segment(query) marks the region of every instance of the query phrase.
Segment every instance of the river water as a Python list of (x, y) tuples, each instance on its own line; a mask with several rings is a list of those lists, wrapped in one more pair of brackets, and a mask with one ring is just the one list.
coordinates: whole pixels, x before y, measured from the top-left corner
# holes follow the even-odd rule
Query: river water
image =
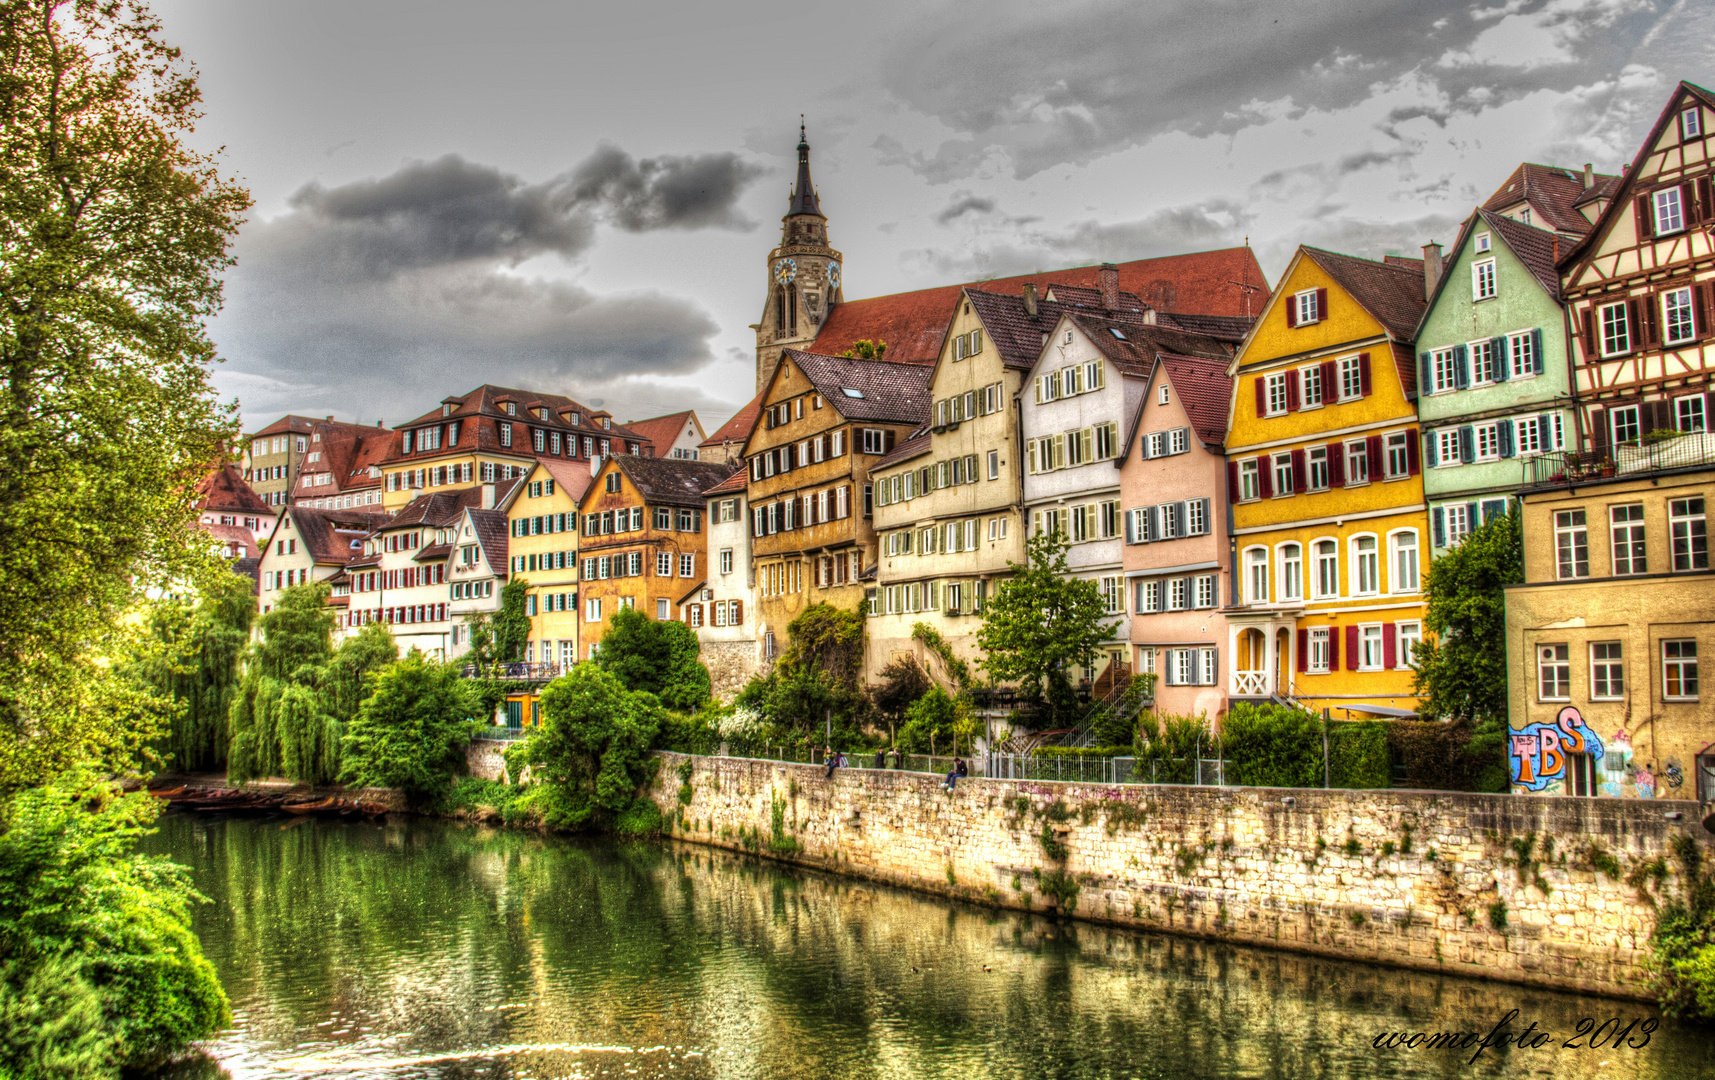
[[(1650, 1035), (1634, 1025), (1622, 1046), (1590, 1049), (1576, 1036), (1581, 1019), (1655, 1020), (1643, 1005), (1045, 920), (802, 871), (688, 845), (554, 838), (429, 820), (366, 824), (168, 814), (146, 846), (186, 863), (209, 902), (196, 910), (196, 929), (232, 1000), (236, 1025), (168, 1075), (174, 1080), (265, 1077), (510, 1078), (604, 1077), (713, 1078), (1075, 1077), (1080, 1078), (1567, 1077), (1624, 1080), (1715, 1080), (1715, 1032), (1662, 1022)], [(1553, 1036), (1540, 1047), (1457, 1051), (1372, 1048), (1381, 1032), (1490, 1031), (1511, 1009)]]

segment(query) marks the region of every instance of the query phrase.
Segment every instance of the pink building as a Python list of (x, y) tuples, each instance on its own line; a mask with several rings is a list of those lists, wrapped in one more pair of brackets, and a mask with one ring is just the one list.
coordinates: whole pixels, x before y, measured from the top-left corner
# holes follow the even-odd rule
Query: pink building
[(1123, 563), (1130, 598), (1133, 671), (1157, 674), (1156, 711), (1160, 714), (1206, 715), (1213, 721), (1226, 710), (1225, 674), (1227, 631), (1222, 610), (1232, 600), (1224, 448), (1231, 388), (1225, 361), (1159, 353), (1117, 467), (1121, 470), (1121, 497), (1127, 526)]

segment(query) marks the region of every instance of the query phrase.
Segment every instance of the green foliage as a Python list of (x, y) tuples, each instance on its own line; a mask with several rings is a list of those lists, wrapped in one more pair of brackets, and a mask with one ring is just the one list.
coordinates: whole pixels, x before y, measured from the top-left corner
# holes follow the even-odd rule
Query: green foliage
[(545, 688), (540, 698), (541, 722), (516, 753), (538, 781), (526, 799), (549, 827), (574, 830), (612, 821), (630, 808), (635, 795), (649, 775), (650, 749), (664, 721), (664, 713), (653, 694), (630, 691), (614, 676), (597, 664), (580, 664)]
[(54, 1080), (95, 1080), (118, 1074), (113, 1062), (119, 1049), (115, 1033), (106, 1026), (102, 998), (84, 975), (81, 964), (74, 958), (56, 954), (40, 962), (0, 961), (0, 1077)]
[(1231, 762), (1225, 767), (1227, 779), (1245, 786), (1292, 787), (1321, 787), (1324, 783), (1322, 721), (1315, 713), (1273, 704), (1238, 703), (1233, 705), (1221, 724), (1221, 754)]
[(1382, 722), (1387, 737), (1389, 761), (1401, 769), (1403, 785), (1410, 788), (1504, 792), (1508, 787), (1508, 774), (1500, 740), (1506, 719), (1502, 716), (1473, 723), (1463, 718), (1447, 722), (1408, 719)]
[[(1703, 850), (1692, 838), (1681, 833), (1672, 839), (1672, 853), (1680, 871), (1680, 891), (1660, 906), (1656, 924), (1650, 940), (1653, 986), (1662, 1010), (1668, 1016), (1715, 1020), (1715, 868), (1711, 868)], [(1658, 885), (1665, 876), (1665, 865), (1656, 877)], [(1597, 854), (1592, 847), (1592, 863)]]
[(249, 195), (217, 172), (216, 160), (181, 143), (200, 115), (195, 70), (162, 40), (153, 16), (130, 5), (48, 0), (0, 5), (0, 44), (7, 106), (0, 113), (0, 159), (6, 163), (0, 210), (0, 607), (0, 791), (38, 783), (82, 760), (124, 769), (167, 718), (126, 670), (147, 636), (147, 620), (126, 621), (148, 596), (176, 592), (220, 564), (196, 522), (197, 484), (219, 463), (238, 432), (235, 410), (221, 403), (209, 376), (216, 355), (205, 326), (219, 307), (228, 250)]
[(995, 680), (1016, 682), (1027, 698), (1048, 701), (1053, 721), (1075, 721), (1079, 711), (1066, 669), (1073, 664), (1089, 665), (1098, 646), (1112, 637), (1116, 624), (1106, 612), (1096, 582), (1069, 574), (1066, 553), (1068, 543), (1063, 533), (1038, 534), (1028, 538), (1026, 564), (1008, 563), (1012, 576), (1001, 582), (985, 610), (977, 635), (978, 645), (985, 654), (984, 667)]
[(1198, 760), (1203, 747), (1211, 743), (1204, 718), (1169, 715), (1159, 719), (1152, 711), (1140, 714), (1134, 749), (1137, 777), (1155, 782), (1173, 784), (1190, 784), (1196, 781)]
[[(133, 845), (155, 818), (156, 802), (145, 793), (127, 794), (72, 773), (51, 784), (18, 793), (4, 807), (0, 840), (0, 1009), (0, 1024), (16, 1030), (31, 1016), (62, 1008), (79, 1017), (98, 1009), (100, 1022), (86, 1028), (87, 1037), (56, 1023), (0, 1042), (0, 1074), (32, 1076), (30, 1061), (59, 1060), (60, 1076), (116, 1077), (120, 1066), (150, 1066), (231, 1022), (225, 996), (190, 927), (188, 905), (197, 898), (182, 870), (164, 858), (135, 855)], [(47, 967), (61, 976), (47, 987), (36, 973)]]
[(386, 626), (381, 623), (370, 623), (342, 642), (336, 650), (321, 681), (328, 712), (342, 722), (349, 722), (357, 717), (361, 707), (370, 690), (370, 676), (381, 671), (399, 659), (398, 646)]
[(494, 613), (478, 612), (467, 616), (470, 646), (463, 661), (476, 665), (479, 670), (490, 671), (499, 665), (524, 661), (530, 633), (530, 619), (526, 611), (530, 586), (528, 580), (514, 575), (501, 589), (499, 607)]
[(1131, 756), (1134, 750), (1133, 745), (1109, 745), (1086, 747), (1051, 746), (1038, 746), (1031, 751), (1031, 756), (1046, 758), (1066, 758), (1070, 759), (1085, 758), (1094, 759)]
[(903, 753), (916, 754), (938, 753), (949, 753), (954, 743), (953, 728), (955, 717), (954, 699), (938, 685), (932, 684), (927, 692), (909, 707), (905, 724), (898, 733), (897, 743)]
[(694, 632), (686, 624), (675, 621), (657, 621), (635, 608), (618, 610), (611, 618), (595, 662), (615, 675), (629, 690), (653, 692), (669, 709), (692, 710), (706, 703), (710, 695), (710, 677), (707, 669), (698, 659), (698, 643)]
[(942, 662), (943, 668), (956, 693), (967, 689), (970, 679), (969, 665), (956, 655), (952, 647), (938, 631), (927, 623), (916, 622), (912, 630), (912, 637), (921, 643)]
[(1358, 789), (1391, 787), (1392, 770), (1385, 723), (1373, 721), (1344, 721), (1329, 723), (1328, 730), (1329, 783), (1332, 788)]
[(1152, 701), (1157, 677), (1155, 673), (1135, 673), (1130, 678), (1122, 694), (1110, 704), (1099, 704), (1092, 717), (1092, 734), (1099, 744), (1116, 746), (1128, 745), (1135, 740), (1138, 713), (1145, 704)]
[(1508, 925), (1508, 909), (1504, 900), (1498, 900), (1488, 906), (1488, 914), (1491, 927), (1498, 932), (1505, 932)]
[(623, 836), (652, 836), (661, 832), (664, 825), (664, 819), (656, 803), (647, 797), (641, 795), (634, 798), (630, 804), (617, 818), (614, 825), (615, 832)]
[(861, 339), (853, 342), (852, 347), (839, 354), (844, 357), (877, 360), (883, 359), (888, 347), (886, 342), (879, 339), (873, 340)]
[(196, 606), (174, 598), (157, 603), (150, 613), (150, 631), (161, 647), (140, 657), (135, 669), (136, 676), (176, 704), (166, 736), (157, 747), (174, 769), (200, 771), (218, 769), (226, 763), (229, 712), (239, 684), (239, 662), (248, 644), (255, 606), (251, 580), (223, 567), (206, 577)]
[(932, 684), (930, 678), (913, 657), (905, 656), (893, 661), (881, 670), (879, 680), (871, 692), (871, 701), (879, 713), (896, 721), (903, 719), (908, 708), (926, 693)]
[(466, 751), (472, 735), (469, 719), (470, 694), (451, 666), (427, 659), (414, 648), (408, 655), (380, 671), (373, 680), (373, 690), (344, 734), (343, 766), (338, 778), (351, 786), (397, 788), (416, 806), (437, 801), (448, 789), (455, 775), (467, 771)]
[[(1415, 690), (1422, 698), (1424, 716), (1464, 720), (1501, 719), (1507, 716), (1504, 586), (1524, 581), (1522, 531), (1520, 515), (1511, 513), (1492, 519), (1469, 534), (1461, 544), (1433, 561), (1426, 579), (1426, 639), (1414, 653)], [(1484, 753), (1491, 748), (1486, 744), (1477, 749)]]
[(789, 645), (776, 666), (786, 676), (810, 672), (820, 675), (831, 686), (841, 691), (855, 693), (861, 690), (865, 631), (864, 616), (858, 612), (844, 610), (827, 603), (817, 603), (809, 606), (788, 624)]

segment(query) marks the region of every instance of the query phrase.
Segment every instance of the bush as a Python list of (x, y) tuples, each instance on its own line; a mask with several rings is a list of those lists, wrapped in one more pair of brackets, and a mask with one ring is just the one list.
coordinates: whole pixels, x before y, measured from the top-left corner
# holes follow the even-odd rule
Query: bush
[(1330, 723), (1328, 729), (1329, 783), (1331, 787), (1349, 789), (1386, 788), (1392, 785), (1392, 768), (1388, 745), (1386, 724), (1374, 721)]
[(1652, 953), (1650, 961), (1655, 991), (1662, 1010), (1667, 1016), (1715, 1020), (1715, 875), (1707, 864), (1704, 851), (1690, 836), (1678, 835), (1672, 841), (1673, 856), (1679, 864), (1682, 892), (1662, 904), (1650, 942)]
[(1037, 747), (1031, 752), (1033, 756), (1048, 758), (1106, 758), (1131, 756), (1134, 752), (1134, 745), (1113, 745), (1109, 746), (1081, 747), (1049, 746)]
[(1203, 717), (1167, 716), (1159, 719), (1152, 711), (1140, 714), (1134, 751), (1137, 760), (1136, 775), (1159, 783), (1188, 784), (1196, 782), (1198, 756), (1205, 748), (1214, 749)]
[(1221, 725), (1221, 755), (1231, 763), (1224, 768), (1227, 780), (1244, 786), (1321, 788), (1324, 778), (1322, 719), (1309, 711), (1274, 705), (1243, 702), (1233, 705)]
[(541, 723), (520, 747), (508, 752), (509, 773), (527, 764), (538, 781), (518, 804), (551, 828), (573, 830), (611, 822), (631, 807), (635, 794), (648, 777), (653, 761), (649, 752), (666, 716), (653, 694), (627, 690), (620, 680), (596, 664), (580, 664), (544, 689), (540, 699)]
[(682, 622), (653, 620), (638, 608), (627, 608), (614, 613), (594, 663), (616, 676), (628, 690), (649, 692), (658, 696), (666, 707), (686, 711), (697, 708), (709, 700), (711, 682), (707, 669), (698, 659), (698, 644), (694, 632)]
[(641, 795), (633, 799), (632, 803), (616, 820), (615, 831), (624, 836), (648, 836), (658, 834), (663, 828), (664, 820), (658, 806), (653, 800)]
[(415, 650), (381, 671), (373, 682), (373, 690), (344, 736), (344, 764), (339, 779), (355, 786), (393, 788), (402, 791), (414, 806), (440, 800), (456, 775), (467, 771), (466, 752), (473, 732), (469, 717), (473, 696), (452, 667), (427, 659)]
[(164, 858), (138, 855), (131, 848), (154, 820), (157, 804), (147, 793), (123, 794), (113, 787), (70, 775), (48, 787), (28, 789), (12, 797), (5, 808), (0, 843), (0, 1033), (0, 1076), (116, 1077), (121, 1069), (153, 1067), (231, 1022), (226, 997), (190, 926), (188, 906), (197, 897), (182, 869)]
[(907, 721), (898, 734), (898, 745), (905, 754), (924, 754), (934, 752), (951, 753), (954, 742), (953, 724), (955, 715), (954, 699), (936, 683), (928, 691), (908, 708), (906, 713)]

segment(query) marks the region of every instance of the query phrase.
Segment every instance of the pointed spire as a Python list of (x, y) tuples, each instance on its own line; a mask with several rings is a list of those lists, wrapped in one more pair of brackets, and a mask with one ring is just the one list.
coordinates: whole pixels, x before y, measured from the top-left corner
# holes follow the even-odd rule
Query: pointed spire
[(797, 148), (799, 161), (796, 187), (789, 201), (788, 216), (806, 214), (826, 218), (819, 209), (818, 199), (811, 181), (809, 165), (809, 146), (807, 142), (805, 126), (801, 115), (800, 141)]

